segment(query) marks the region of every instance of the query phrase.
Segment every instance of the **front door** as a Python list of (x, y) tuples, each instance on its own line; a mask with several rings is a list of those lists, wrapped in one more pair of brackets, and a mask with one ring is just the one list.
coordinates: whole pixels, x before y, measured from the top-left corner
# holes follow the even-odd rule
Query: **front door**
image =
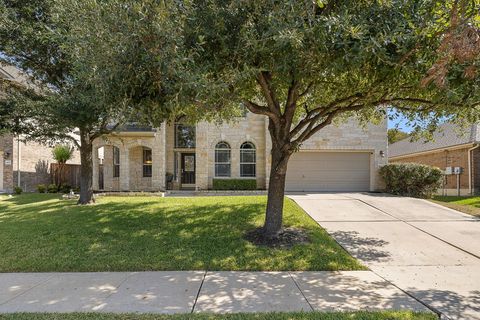
[(195, 183), (195, 154), (193, 153), (182, 153), (181, 156), (181, 182), (183, 187), (194, 187)]

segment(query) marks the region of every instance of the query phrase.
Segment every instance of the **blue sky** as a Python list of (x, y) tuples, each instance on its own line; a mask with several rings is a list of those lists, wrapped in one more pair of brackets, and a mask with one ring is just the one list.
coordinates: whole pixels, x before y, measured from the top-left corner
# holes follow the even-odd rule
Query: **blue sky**
[(406, 132), (410, 132), (412, 129), (412, 127), (408, 125), (408, 121), (402, 116), (400, 116), (400, 117), (394, 120), (388, 120), (388, 128), (394, 128), (396, 127), (401, 130)]

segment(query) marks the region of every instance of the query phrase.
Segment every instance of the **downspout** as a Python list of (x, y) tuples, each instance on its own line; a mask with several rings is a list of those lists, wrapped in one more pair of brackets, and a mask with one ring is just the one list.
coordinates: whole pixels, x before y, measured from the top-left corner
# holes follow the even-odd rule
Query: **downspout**
[(472, 169), (471, 158), (472, 160), (471, 151), (472, 151), (480, 146), (479, 144), (477, 144), (472, 147), (473, 148), (468, 149), (468, 165), (469, 183), (469, 192), (471, 196), (473, 194), (472, 179)]
[(21, 172), (20, 168), (21, 164), (21, 151), (20, 136), (17, 136), (17, 186), (20, 187), (21, 185)]

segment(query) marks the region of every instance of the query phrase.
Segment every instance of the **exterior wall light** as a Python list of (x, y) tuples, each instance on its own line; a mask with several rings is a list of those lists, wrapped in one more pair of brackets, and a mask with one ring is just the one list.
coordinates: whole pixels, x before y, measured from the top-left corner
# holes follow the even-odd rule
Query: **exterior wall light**
[(383, 159), (385, 156), (385, 152), (382, 150), (381, 151), (380, 149), (379, 154)]

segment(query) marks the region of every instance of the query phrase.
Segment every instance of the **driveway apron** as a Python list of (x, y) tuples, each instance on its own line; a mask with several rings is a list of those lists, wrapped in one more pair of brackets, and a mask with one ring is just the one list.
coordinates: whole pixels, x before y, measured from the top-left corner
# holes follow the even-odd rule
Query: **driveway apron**
[(356, 193), (312, 194), (292, 194), (288, 196), (295, 201), (351, 254), (361, 261), (382, 278), (388, 281), (448, 319), (480, 319), (480, 220), (470, 216), (425, 200), (369, 193)]

